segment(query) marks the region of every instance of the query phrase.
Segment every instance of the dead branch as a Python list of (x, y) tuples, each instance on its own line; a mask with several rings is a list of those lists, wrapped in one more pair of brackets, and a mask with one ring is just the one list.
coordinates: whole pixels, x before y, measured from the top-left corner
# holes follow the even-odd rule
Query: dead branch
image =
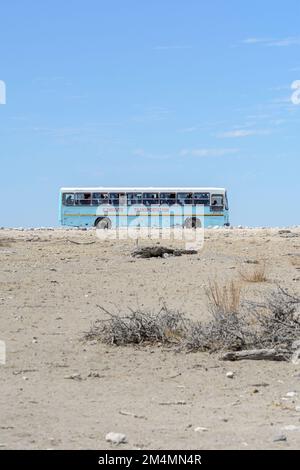
[(180, 256), (184, 254), (197, 254), (197, 251), (195, 250), (174, 249), (161, 246), (145, 246), (147, 247), (142, 247), (137, 249), (132, 252), (132, 256), (134, 257), (143, 258), (147, 258), (158, 257), (162, 258), (166, 255), (173, 256)]
[(95, 241), (85, 242), (78, 242), (74, 240), (68, 239), (67, 240), (68, 242), (78, 245), (90, 245), (96, 243)]
[(250, 360), (261, 360), (284, 361), (288, 361), (290, 358), (290, 352), (285, 349), (278, 349), (272, 348), (274, 349), (255, 349), (251, 350), (235, 351), (227, 352), (220, 357), (220, 359), (225, 361)]

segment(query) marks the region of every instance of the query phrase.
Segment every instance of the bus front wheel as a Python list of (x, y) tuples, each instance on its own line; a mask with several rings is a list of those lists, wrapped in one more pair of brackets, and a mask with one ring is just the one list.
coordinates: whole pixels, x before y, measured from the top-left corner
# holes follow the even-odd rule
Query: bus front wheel
[(199, 218), (195, 217), (189, 217), (185, 220), (184, 224), (184, 228), (201, 228), (201, 222)]
[(98, 218), (95, 222), (95, 225), (96, 229), (102, 229), (100, 230), (107, 229), (111, 229), (112, 224), (110, 219), (107, 217), (100, 217), (102, 218)]

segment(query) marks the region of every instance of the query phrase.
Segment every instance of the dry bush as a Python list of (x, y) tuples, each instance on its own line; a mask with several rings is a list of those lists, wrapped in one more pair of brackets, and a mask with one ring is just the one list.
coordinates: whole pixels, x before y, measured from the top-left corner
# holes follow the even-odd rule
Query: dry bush
[(266, 262), (261, 263), (263, 264), (257, 266), (253, 270), (245, 269), (239, 271), (240, 276), (244, 281), (248, 282), (252, 282), (256, 283), (265, 282), (267, 281), (267, 277), (266, 272), (267, 271), (266, 266)]
[(186, 331), (188, 322), (180, 312), (170, 310), (164, 305), (156, 315), (152, 312), (137, 310), (132, 310), (129, 315), (124, 316), (113, 314), (99, 306), (109, 317), (107, 320), (97, 320), (91, 327), (90, 331), (84, 335), (86, 339), (98, 339), (105, 343), (110, 344), (123, 345), (127, 344), (156, 343), (161, 343), (168, 344), (180, 342)]
[(266, 347), (283, 346), (289, 348), (295, 340), (300, 339), (300, 297), (291, 294), (285, 289), (279, 286), (276, 291), (273, 291), (264, 302), (247, 302), (247, 310), (253, 319), (254, 318), (259, 326), (259, 336), (258, 340), (260, 347)]
[[(285, 289), (279, 287), (263, 302), (244, 302), (239, 311), (235, 310), (230, 311), (226, 308), (228, 303), (217, 303), (214, 296), (211, 305), (212, 320), (205, 324), (192, 322), (184, 339), (184, 347), (191, 351), (213, 351), (228, 350), (235, 351), (244, 349), (284, 347), (291, 350), (292, 343), (296, 340), (300, 338), (300, 297), (291, 294)], [(208, 294), (210, 300), (211, 298), (211, 290)]]
[(204, 324), (199, 322), (191, 324), (185, 339), (185, 347), (189, 350), (215, 351), (223, 349), (239, 350), (245, 348), (247, 344), (252, 344), (251, 334), (251, 330), (249, 330), (247, 321), (241, 310), (241, 295), (242, 285), (240, 281), (236, 280), (223, 284), (216, 280), (210, 282), (206, 292), (209, 302), (209, 307), (212, 318), (208, 323)]
[(300, 298), (279, 287), (263, 302), (240, 302), (241, 290), (238, 283), (232, 283), (225, 288), (214, 282), (210, 287), (207, 293), (209, 299), (212, 318), (209, 322), (203, 323), (190, 320), (182, 313), (170, 310), (165, 306), (156, 314), (138, 309), (132, 311), (126, 316), (115, 315), (100, 307), (109, 317), (107, 320), (97, 320), (91, 327), (90, 331), (84, 335), (86, 340), (95, 339), (108, 344), (124, 345), (133, 344), (161, 343), (169, 346), (174, 345), (179, 349), (191, 351), (236, 351), (244, 349), (284, 347), (291, 350), (292, 343), (300, 338)]

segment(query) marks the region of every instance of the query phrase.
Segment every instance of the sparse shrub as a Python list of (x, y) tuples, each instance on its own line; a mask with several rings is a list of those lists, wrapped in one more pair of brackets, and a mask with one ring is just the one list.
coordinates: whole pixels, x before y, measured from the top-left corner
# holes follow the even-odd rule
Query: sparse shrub
[(216, 351), (222, 349), (240, 350), (255, 340), (251, 339), (252, 334), (248, 327), (248, 323), (241, 309), (241, 294), (242, 286), (240, 282), (232, 280), (228, 283), (222, 284), (216, 280), (209, 283), (209, 287), (206, 289), (212, 320), (205, 324), (197, 323), (192, 323), (185, 340), (185, 345), (189, 350)]
[(264, 262), (260, 265), (251, 270), (249, 269), (244, 269), (239, 271), (239, 273), (242, 279), (247, 282), (251, 282), (256, 283), (265, 282), (267, 281), (266, 268), (266, 263)]
[(124, 316), (113, 314), (99, 306), (109, 317), (107, 320), (98, 320), (92, 325), (90, 331), (84, 336), (88, 339), (98, 339), (105, 343), (111, 344), (122, 345), (128, 344), (155, 343), (159, 342), (166, 344), (176, 343), (180, 342), (187, 329), (187, 321), (182, 313), (170, 310), (164, 305), (157, 314), (151, 312), (139, 310), (132, 310), (129, 315)]
[(285, 289), (279, 286), (277, 290), (267, 297), (265, 301), (261, 303), (257, 302), (247, 302), (247, 309), (253, 319), (255, 319), (259, 327), (259, 343), (261, 347), (285, 346), (289, 348), (295, 339), (300, 339), (300, 297), (291, 294)]
[(241, 305), (240, 298), (241, 290), (238, 283), (225, 288), (216, 283), (210, 285), (207, 294), (210, 301), (211, 320), (205, 323), (189, 320), (183, 313), (170, 310), (164, 305), (157, 314), (139, 309), (133, 310), (126, 316), (115, 315), (100, 307), (110, 317), (105, 320), (97, 320), (91, 327), (90, 331), (84, 335), (86, 340), (96, 339), (108, 344), (114, 344), (118, 345), (159, 343), (167, 345), (174, 345), (178, 348), (189, 351), (207, 351), (211, 352), (228, 350), (235, 351), (243, 349), (283, 347), (291, 349), (292, 342), (300, 338), (300, 298), (279, 287), (263, 302), (245, 302)]

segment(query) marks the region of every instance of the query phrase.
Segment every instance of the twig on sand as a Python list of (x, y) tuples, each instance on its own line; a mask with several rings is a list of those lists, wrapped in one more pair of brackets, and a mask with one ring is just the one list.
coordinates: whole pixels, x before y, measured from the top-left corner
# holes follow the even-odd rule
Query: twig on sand
[(121, 410), (120, 409), (119, 414), (126, 416), (130, 416), (138, 419), (145, 419), (145, 420), (147, 419), (146, 416), (142, 415), (138, 415), (134, 413), (129, 412)]

